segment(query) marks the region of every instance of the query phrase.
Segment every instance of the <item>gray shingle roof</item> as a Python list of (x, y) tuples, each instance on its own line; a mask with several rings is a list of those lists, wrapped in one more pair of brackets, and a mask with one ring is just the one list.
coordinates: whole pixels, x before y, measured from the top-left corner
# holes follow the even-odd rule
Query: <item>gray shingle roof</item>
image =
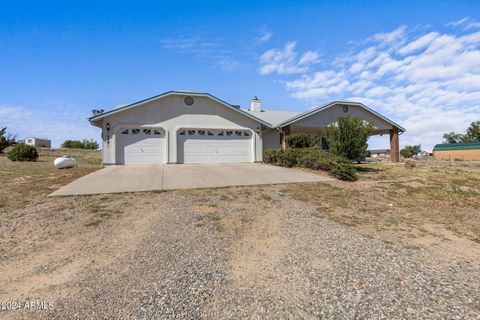
[(244, 111), (262, 120), (271, 124), (275, 127), (276, 125), (281, 123), (295, 116), (300, 114), (301, 112), (288, 111), (268, 110), (262, 110), (261, 112), (249, 111), (248, 109), (244, 109)]

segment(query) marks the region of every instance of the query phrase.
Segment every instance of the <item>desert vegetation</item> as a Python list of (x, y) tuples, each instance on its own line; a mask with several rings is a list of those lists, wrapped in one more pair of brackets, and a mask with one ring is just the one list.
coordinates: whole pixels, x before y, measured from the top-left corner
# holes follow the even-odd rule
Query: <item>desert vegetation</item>
[(39, 156), (37, 151), (35, 147), (28, 145), (22, 144), (18, 144), (20, 145), (15, 145), (7, 154), (7, 158), (12, 161), (35, 161), (37, 160)]
[(288, 148), (284, 150), (278, 149), (273, 149), (265, 151), (264, 162), (285, 167), (300, 167), (315, 170), (321, 170), (329, 173), (340, 180), (351, 181), (357, 180), (356, 170), (351, 161), (343, 157), (334, 155), (325, 151), (321, 150), (317, 147), (312, 147), (308, 148)]
[(88, 149), (95, 150), (99, 148), (99, 143), (92, 139), (90, 140), (84, 139), (82, 140), (66, 140), (66, 141), (62, 143), (61, 147), (63, 148), (70, 149)]

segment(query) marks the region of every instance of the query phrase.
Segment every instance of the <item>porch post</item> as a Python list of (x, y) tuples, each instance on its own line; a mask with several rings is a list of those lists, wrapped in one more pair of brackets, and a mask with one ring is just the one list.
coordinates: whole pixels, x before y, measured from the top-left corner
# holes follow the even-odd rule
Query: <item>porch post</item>
[(391, 129), (390, 130), (390, 151), (391, 161), (395, 163), (399, 162), (399, 129), (395, 127)]
[(290, 134), (290, 126), (285, 126), (287, 127), (282, 128), (282, 134), (281, 132), (282, 140), (282, 149), (284, 150), (288, 147), (285, 139), (286, 135)]

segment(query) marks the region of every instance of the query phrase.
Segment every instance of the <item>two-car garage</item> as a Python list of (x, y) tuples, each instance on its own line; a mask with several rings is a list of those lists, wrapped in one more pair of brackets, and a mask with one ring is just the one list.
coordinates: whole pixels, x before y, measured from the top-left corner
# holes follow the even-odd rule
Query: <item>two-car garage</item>
[[(176, 139), (177, 158), (176, 163), (220, 163), (243, 162), (253, 162), (253, 145), (252, 134), (250, 130), (197, 129), (179, 129), (174, 135)], [(159, 128), (143, 128), (123, 128), (118, 131), (116, 148), (117, 150), (117, 164), (163, 164), (169, 162), (167, 158), (168, 142), (166, 131)]]

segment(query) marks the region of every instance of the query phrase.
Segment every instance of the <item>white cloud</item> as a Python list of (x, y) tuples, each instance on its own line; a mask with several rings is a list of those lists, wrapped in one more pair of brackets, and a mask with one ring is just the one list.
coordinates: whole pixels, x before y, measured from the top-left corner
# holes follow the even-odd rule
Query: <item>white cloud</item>
[(416, 39), (416, 40), (411, 42), (406, 46), (399, 50), (400, 55), (401, 54), (408, 54), (418, 50), (423, 49), (426, 47), (434, 40), (440, 35), (436, 32), (432, 32), (427, 34)]
[(233, 58), (230, 50), (226, 49), (224, 44), (221, 40), (214, 41), (205, 39), (201, 37), (178, 37), (180, 38), (162, 39), (161, 41), (162, 45), (165, 49), (174, 50), (180, 53), (191, 55), (200, 60), (208, 62), (208, 64), (214, 68), (220, 69), (226, 72), (230, 72), (239, 67), (241, 63)]
[[(328, 60), (323, 56), (322, 67), (310, 71), (303, 69), (304, 74), (296, 79), (285, 81), (287, 90), (296, 98), (317, 105), (333, 100), (353, 100), (363, 102), (406, 127), (407, 131), (402, 137), (401, 144), (419, 143), (429, 150), (435, 144), (441, 142), (443, 133), (451, 131), (463, 132), (471, 121), (480, 120), (480, 32), (470, 31), (460, 31), (450, 34), (435, 32), (419, 33), (418, 29), (402, 26), (391, 32), (375, 34), (346, 52)], [(303, 68), (294, 57), (294, 43), (282, 50), (271, 52), (269, 57), (276, 63), (262, 65), (264, 74), (275, 72), (279, 74), (289, 73), (284, 65), (280, 66), (279, 60), (285, 62), (296, 71)], [(469, 17), (449, 24), (455, 27), (464, 27), (473, 22)]]
[(273, 35), (272, 32), (271, 32), (267, 30), (262, 30), (259, 37), (257, 38), (257, 42), (264, 43), (269, 41)]
[(458, 19), (460, 20), (450, 22), (446, 24), (447, 26), (456, 27), (461, 27), (465, 30), (467, 30), (480, 29), (480, 22), (476, 21), (476, 20), (469, 17), (465, 17), (461, 19)]
[(261, 65), (259, 71), (262, 75), (274, 73), (281, 74), (288, 74), (303, 73), (308, 71), (310, 66), (318, 62), (318, 53), (311, 51), (305, 52), (299, 59), (297, 58), (298, 54), (296, 50), (296, 42), (287, 42), (283, 49), (270, 49), (262, 54), (259, 60)]
[(166, 39), (162, 39), (161, 42), (164, 48), (171, 49), (179, 51), (186, 53), (193, 53), (198, 54), (209, 53), (213, 51), (221, 50), (221, 47), (219, 43), (207, 40), (197, 37), (180, 37), (178, 38)]
[(469, 17), (465, 17), (460, 19), (459, 20), (450, 22), (445, 25), (449, 26), (454, 26), (454, 27), (462, 25), (466, 23), (470, 18)]
[(400, 42), (402, 42), (405, 36), (406, 28), (406, 26), (401, 26), (396, 29), (390, 32), (386, 33), (377, 33), (368, 39), (372, 41), (382, 45), (391, 45)]
[(313, 51), (308, 51), (304, 53), (300, 59), (299, 62), (300, 65), (307, 65), (318, 62), (318, 57), (319, 57), (318, 53), (317, 53)]

